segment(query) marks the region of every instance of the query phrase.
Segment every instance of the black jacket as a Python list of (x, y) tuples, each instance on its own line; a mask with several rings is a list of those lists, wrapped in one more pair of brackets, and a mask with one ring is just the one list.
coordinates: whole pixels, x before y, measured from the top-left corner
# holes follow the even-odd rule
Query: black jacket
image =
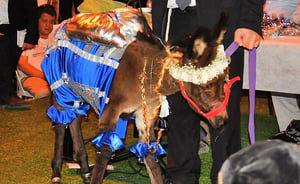
[[(199, 25), (206, 26), (210, 27), (216, 24), (220, 17), (221, 12), (224, 11), (228, 12), (230, 17), (229, 20), (229, 24), (226, 35), (225, 34), (224, 42), (232, 42), (233, 38), (234, 30), (238, 28), (248, 28), (255, 31), (261, 35), (261, 22), (263, 15), (263, 5), (266, 0), (196, 0), (198, 15), (195, 19), (198, 19)], [(152, 22), (154, 34), (155, 34), (161, 37), (163, 36), (164, 28), (164, 22), (166, 19), (167, 7), (167, 0), (153, 0), (152, 7)]]
[(24, 43), (29, 43), (35, 45), (38, 43), (39, 35), (38, 29), (37, 6), (37, 1), (35, 0), (9, 0), (8, 3), (8, 10), (9, 22), (12, 29), (11, 31), (15, 31), (20, 30), (27, 29), (27, 34), (26, 32)]

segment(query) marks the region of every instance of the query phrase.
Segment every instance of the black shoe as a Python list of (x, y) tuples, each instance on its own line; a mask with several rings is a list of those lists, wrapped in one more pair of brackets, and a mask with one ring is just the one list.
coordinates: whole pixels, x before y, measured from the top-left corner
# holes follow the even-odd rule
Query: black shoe
[(30, 109), (30, 105), (29, 102), (23, 100), (14, 95), (10, 96), (4, 97), (0, 97), (0, 108), (2, 108), (14, 110), (28, 110)]

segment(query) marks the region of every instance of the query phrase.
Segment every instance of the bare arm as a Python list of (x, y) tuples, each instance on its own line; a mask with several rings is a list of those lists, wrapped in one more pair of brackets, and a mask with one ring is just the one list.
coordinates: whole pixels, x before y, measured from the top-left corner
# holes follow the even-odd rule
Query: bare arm
[(30, 64), (28, 62), (28, 56), (26, 56), (22, 55), (19, 60), (18, 68), (23, 72), (29, 76), (42, 78), (43, 79), (45, 80), (45, 77), (43, 72), (37, 69)]

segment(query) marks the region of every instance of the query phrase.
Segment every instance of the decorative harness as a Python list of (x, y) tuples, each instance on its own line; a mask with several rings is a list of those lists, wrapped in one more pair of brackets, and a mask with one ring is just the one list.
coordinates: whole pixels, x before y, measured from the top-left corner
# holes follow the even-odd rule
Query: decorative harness
[[(250, 142), (251, 144), (255, 144), (255, 125), (254, 121), (255, 101), (255, 93), (256, 75), (255, 71), (256, 65), (256, 49), (254, 49), (249, 51), (249, 75), (250, 73), (249, 80), (249, 116), (248, 129)], [(198, 112), (199, 113), (205, 117), (208, 118), (212, 117), (223, 111), (226, 107), (227, 106), (230, 93), (230, 88), (234, 82), (235, 82), (241, 79), (238, 75), (230, 80), (226, 80), (226, 84), (224, 86), (225, 99), (224, 100), (218, 107), (207, 113), (203, 113), (194, 101), (193, 101), (186, 95), (185, 90), (183, 86), (182, 81), (179, 81), (181, 89), (182, 95), (183, 95), (185, 99), (187, 99), (189, 103), (193, 105)], [(228, 48), (225, 51), (227, 57), (231, 56), (239, 47), (239, 44), (235, 42), (232, 42)]]
[(226, 81), (226, 82), (224, 85), (224, 89), (225, 97), (222, 103), (217, 107), (210, 111), (206, 113), (205, 113), (202, 111), (200, 109), (194, 101), (186, 94), (184, 86), (182, 81), (179, 81), (181, 92), (183, 96), (197, 111), (200, 114), (206, 118), (209, 119), (217, 115), (223, 111), (224, 111), (227, 106), (231, 90), (230, 89), (233, 83), (240, 80), (240, 77), (238, 76), (230, 80)]
[[(230, 89), (231, 87), (235, 82), (240, 80), (240, 79), (239, 75), (229, 80), (227, 75), (226, 79), (226, 83), (224, 85), (224, 89), (225, 97), (222, 103), (218, 106), (210, 111), (206, 113), (204, 113), (192, 99), (188, 96), (184, 87), (183, 82), (191, 82), (197, 85), (201, 84), (198, 80), (194, 80), (193, 77), (187, 79), (179, 75), (175, 76), (176, 74), (176, 70), (169, 73), (178, 80), (180, 87), (181, 92), (183, 96), (197, 111), (200, 114), (206, 118), (209, 119), (217, 115), (226, 109), (228, 102), (231, 90)], [(206, 73), (210, 74), (211, 72), (204, 71), (206, 75), (204, 77), (207, 79), (202, 82), (202, 84), (204, 84), (212, 80), (220, 74), (224, 73), (224, 69), (229, 70), (229, 66), (228, 68), (229, 63), (224, 64), (222, 60), (223, 63), (217, 64), (213, 64), (216, 66), (207, 66), (214, 70), (215, 75), (211, 76), (212, 75), (208, 76), (207, 75)], [(224, 57), (221, 56), (221, 60), (227, 59), (227, 58), (231, 56), (234, 51), (238, 48), (238, 46), (235, 42), (227, 48), (225, 52), (226, 53), (219, 52), (219, 50), (223, 50), (223, 47), (218, 48), (218, 53), (218, 55), (220, 55), (224, 54)], [(199, 75), (195, 77), (202, 77)], [(192, 72), (189, 73), (192, 75)], [(204, 69), (202, 70), (205, 70), (205, 66)], [(180, 62), (182, 61), (181, 59)], [(219, 66), (216, 65), (221, 65)], [(196, 69), (191, 69), (194, 70)]]

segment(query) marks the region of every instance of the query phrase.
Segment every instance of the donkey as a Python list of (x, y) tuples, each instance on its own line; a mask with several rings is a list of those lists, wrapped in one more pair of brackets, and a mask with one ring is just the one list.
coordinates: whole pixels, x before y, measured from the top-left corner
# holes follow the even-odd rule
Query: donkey
[[(53, 121), (70, 126), (75, 151), (81, 167), (80, 171), (85, 183), (102, 183), (107, 163), (111, 158), (113, 151), (123, 146), (122, 142), (114, 131), (121, 116), (125, 114), (134, 116), (139, 135), (139, 142), (129, 150), (144, 160), (151, 183), (157, 184), (164, 183), (160, 167), (156, 161), (156, 157), (165, 153), (154, 133), (155, 124), (162, 101), (162, 96), (167, 96), (181, 91), (188, 101), (192, 109), (207, 118), (214, 127), (219, 127), (227, 117), (226, 105), (231, 87), (224, 84), (227, 76), (228, 61), (220, 44), (225, 28), (226, 16), (222, 15), (218, 24), (212, 30), (201, 26), (191, 39), (186, 39), (183, 46), (171, 50), (163, 45), (161, 40), (154, 36), (145, 19), (137, 9), (127, 7), (115, 9), (103, 14), (80, 14), (65, 22), (57, 31), (55, 44), (48, 47), (47, 54), (42, 64), (42, 68), (54, 94), (54, 105), (48, 109), (48, 115)], [(99, 115), (99, 134), (92, 142), (98, 147), (91, 182), (88, 169), (87, 158), (82, 139), (79, 116), (85, 114), (91, 105)], [(55, 144), (55, 156), (52, 162), (52, 183), (60, 183), (62, 161), (61, 154), (63, 143), (63, 126), (57, 126)], [(113, 76), (108, 76), (108, 73), (113, 73)], [(107, 83), (112, 85), (108, 88)], [(112, 71), (111, 68), (118, 68)]]

